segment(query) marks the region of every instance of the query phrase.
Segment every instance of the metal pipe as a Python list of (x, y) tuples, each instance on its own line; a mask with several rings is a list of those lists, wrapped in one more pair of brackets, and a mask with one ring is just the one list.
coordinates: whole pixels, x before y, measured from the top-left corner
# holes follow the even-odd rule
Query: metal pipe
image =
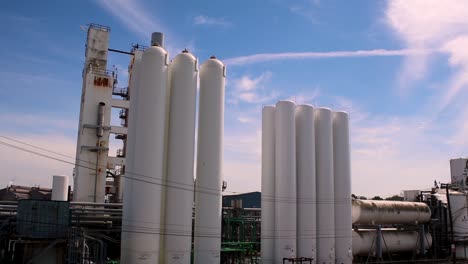
[(453, 263), (456, 263), (456, 248), (454, 242), (454, 232), (452, 215), (450, 199), (449, 190), (449, 184), (445, 184), (446, 195), (447, 201), (448, 211), (450, 226), (451, 241), (451, 245), (452, 253)]
[(88, 202), (70, 202), (70, 205), (75, 206), (75, 205), (80, 206), (80, 205), (85, 206), (99, 206), (116, 207), (122, 207), (123, 204), (121, 203), (106, 203)]
[(120, 50), (108, 48), (108, 51), (119, 53), (133, 56), (134, 54), (135, 53), (129, 52), (128, 52)]

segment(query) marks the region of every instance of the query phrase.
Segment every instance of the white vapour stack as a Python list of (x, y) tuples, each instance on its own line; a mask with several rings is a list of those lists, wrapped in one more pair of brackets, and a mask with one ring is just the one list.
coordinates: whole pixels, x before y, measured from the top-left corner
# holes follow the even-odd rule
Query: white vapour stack
[(296, 107), (296, 143), (297, 175), (297, 250), (298, 248), (297, 256), (311, 258), (316, 260), (316, 216), (316, 171), (315, 140), (314, 111), (314, 107), (310, 105), (300, 105)]
[(131, 171), (126, 175), (132, 179), (126, 181), (124, 190), (123, 203), (124, 209), (122, 227), (121, 264), (158, 263), (160, 250), (161, 216), (161, 195), (164, 172), (164, 143), (166, 127), (167, 77), (168, 53), (160, 46), (151, 46), (144, 51), (141, 63), (140, 79), (137, 96), (133, 96), (132, 109), (138, 117), (133, 124), (134, 128), (129, 130), (129, 143), (133, 145), (133, 158), (129, 159)]
[(194, 240), (194, 264), (214, 264), (220, 263), (221, 237), (221, 214), (222, 163), (223, 153), (222, 149), (224, 120), (224, 108), (225, 78), (226, 70), (225, 65), (214, 57), (212, 57), (200, 66), (200, 89), (197, 152), (196, 185), (196, 200)]
[(274, 244), (275, 216), (275, 106), (264, 106), (262, 112), (262, 169), (261, 212), (261, 259), (263, 264), (274, 264), (275, 252)]
[(52, 201), (67, 201), (68, 199), (68, 186), (69, 180), (68, 176), (62, 175), (55, 175), (54, 174), (53, 179), (51, 198)]
[(295, 130), (295, 103), (291, 101), (280, 101), (276, 104), (275, 121), (275, 224), (276, 228), (275, 233), (275, 263), (282, 263), (282, 259), (286, 257), (296, 257), (296, 165)]
[[(140, 77), (140, 71), (141, 63), (143, 52), (139, 50), (135, 50), (133, 60), (130, 76), (130, 85), (129, 89), (130, 103), (130, 107), (128, 111), (128, 135), (134, 135), (136, 127), (136, 120), (138, 117), (137, 113), (139, 106), (137, 101), (138, 97)], [(135, 137), (132, 136), (127, 138), (125, 155), (126, 157), (126, 163), (125, 170), (129, 172), (133, 172), (133, 162), (134, 156)], [(126, 173), (124, 177), (120, 179), (119, 192), (119, 198), (122, 202), (125, 188), (125, 183), (132, 180), (126, 178), (132, 178), (132, 175)]]
[(349, 118), (346, 112), (332, 112), (333, 132), (333, 145), (334, 179), (335, 213), (335, 232), (336, 264), (351, 264), (353, 259), (352, 248), (352, 220), (351, 197), (351, 183), (350, 160), (349, 131)]
[(315, 137), (316, 157), (317, 211), (317, 263), (335, 264), (335, 254), (334, 250), (335, 242), (335, 217), (334, 194), (333, 150), (332, 129), (332, 114), (330, 109), (326, 108), (319, 108), (315, 110)]
[(189, 264), (191, 256), (191, 245), (193, 202), (193, 179), (195, 132), (197, 77), (197, 59), (191, 54), (185, 51), (176, 56), (169, 67), (170, 106), (169, 117), (169, 128), (167, 154), (167, 178), (166, 195), (164, 239), (165, 263), (178, 264)]

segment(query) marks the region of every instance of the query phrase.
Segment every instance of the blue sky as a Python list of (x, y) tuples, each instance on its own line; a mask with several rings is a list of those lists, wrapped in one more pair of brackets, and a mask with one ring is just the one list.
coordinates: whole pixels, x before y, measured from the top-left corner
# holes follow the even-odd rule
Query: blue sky
[[(292, 99), (299, 103), (308, 103), (351, 112), (351, 124), (353, 193), (387, 196), (405, 189), (429, 187), (435, 179), (446, 183), (449, 179), (449, 159), (466, 155), (468, 126), (465, 121), (468, 117), (468, 47), (468, 1), (408, 0), (380, 1), (271, 0), (257, 1), (196, 1), (98, 0), (91, 1), (11, 1), (3, 3), (0, 13), (0, 24), (3, 40), (0, 44), (0, 134), (19, 139), (74, 157), (86, 33), (81, 27), (91, 22), (111, 26), (110, 48), (129, 50), (132, 43), (148, 44), (151, 31), (163, 31), (166, 35), (166, 45), (172, 57), (186, 47), (203, 61), (213, 54), (226, 62), (228, 69), (226, 95), (224, 176), (233, 192), (260, 190), (260, 126), (262, 105), (275, 103), (278, 99)], [(0, 146), (0, 165), (4, 169), (1, 180), (6, 183), (49, 185), (52, 174), (72, 174), (72, 166)], [(120, 85), (125, 86), (128, 57), (112, 53), (108, 66), (114, 65), (119, 69)]]

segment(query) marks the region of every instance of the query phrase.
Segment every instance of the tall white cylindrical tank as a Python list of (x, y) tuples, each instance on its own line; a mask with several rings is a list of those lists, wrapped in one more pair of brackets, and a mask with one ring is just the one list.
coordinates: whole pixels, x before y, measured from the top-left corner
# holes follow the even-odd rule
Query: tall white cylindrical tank
[(196, 183), (195, 189), (196, 193), (194, 244), (194, 264), (211, 264), (220, 263), (221, 237), (221, 219), (222, 199), (221, 195), (222, 181), (222, 165), (223, 153), (222, 148), (223, 140), (224, 118), (224, 102), (226, 69), (224, 64), (213, 56), (201, 65), (200, 72), (199, 110), (198, 127)]
[(431, 212), (429, 207), (425, 203), (417, 202), (387, 201), (373, 200), (352, 200), (352, 220), (353, 224), (371, 225), (388, 224), (421, 224), (430, 221), (431, 217)]
[(141, 63), (140, 80), (136, 99), (137, 105), (135, 113), (138, 117), (133, 124), (134, 128), (129, 130), (129, 143), (133, 145), (133, 159), (128, 160), (131, 170), (126, 175), (127, 179), (124, 190), (123, 203), (124, 210), (122, 224), (121, 263), (158, 263), (160, 250), (161, 218), (161, 195), (164, 172), (164, 160), (166, 121), (168, 53), (160, 46), (151, 46), (144, 51)]
[[(133, 60), (131, 71), (129, 75), (130, 77), (129, 95), (130, 101), (130, 106), (128, 110), (128, 130), (127, 135), (134, 135), (136, 127), (138, 115), (137, 114), (139, 106), (137, 101), (138, 97), (139, 88), (138, 87), (140, 80), (140, 66), (143, 52), (139, 50), (135, 50)], [(127, 137), (125, 155), (126, 159), (125, 170), (129, 172), (133, 172), (133, 162), (134, 156), (135, 137), (131, 136)], [(125, 184), (128, 180), (124, 177), (120, 179), (119, 191), (118, 195), (120, 200), (122, 201), (125, 187), (124, 188)], [(128, 177), (131, 178), (131, 174), (128, 174)]]
[[(410, 252), (419, 250), (420, 246), (420, 234), (416, 231), (385, 230), (382, 230), (382, 240), (384, 241), (382, 244), (382, 253)], [(358, 255), (376, 255), (376, 239), (377, 235), (375, 230), (370, 231), (359, 231), (361, 232), (352, 231), (352, 239), (353, 255)], [(429, 233), (425, 233), (424, 241), (425, 241), (424, 245), (426, 250), (432, 246), (432, 238)]]
[(317, 263), (335, 264), (335, 224), (334, 179), (333, 156), (332, 121), (332, 113), (330, 109), (326, 108), (317, 108), (314, 115), (315, 119), (315, 138), (316, 160), (316, 181), (317, 187), (316, 191), (317, 199)]
[(316, 239), (317, 233), (315, 220), (317, 216), (316, 211), (316, 173), (315, 138), (314, 113), (314, 107), (310, 105), (298, 105), (295, 111), (296, 133), (297, 189), (297, 256), (311, 258), (316, 260)]
[(191, 53), (185, 52), (176, 56), (169, 67), (170, 106), (169, 117), (169, 126), (167, 154), (167, 179), (165, 205), (165, 234), (164, 239), (165, 263), (178, 264), (189, 264), (191, 256), (192, 232), (193, 196), (195, 127), (196, 109), (197, 75), (198, 71), (197, 66), (197, 60)]
[(274, 262), (275, 251), (274, 247), (275, 209), (275, 127), (275, 106), (264, 106), (262, 112), (262, 170), (261, 211), (261, 257), (262, 263), (269, 264), (273, 264)]
[(67, 201), (68, 199), (68, 192), (69, 180), (68, 176), (62, 175), (55, 175), (54, 174), (53, 179), (51, 198), (52, 201)]
[(275, 227), (275, 263), (282, 263), (282, 259), (286, 257), (295, 257), (297, 249), (296, 242), (296, 221), (297, 217), (296, 198), (296, 170), (295, 125), (295, 103), (291, 101), (280, 101), (276, 104), (275, 119)]
[(333, 138), (333, 153), (334, 175), (335, 218), (335, 256), (337, 264), (351, 264), (353, 259), (352, 250), (352, 236), (351, 181), (350, 154), (349, 131), (349, 115), (345, 112), (332, 112)]

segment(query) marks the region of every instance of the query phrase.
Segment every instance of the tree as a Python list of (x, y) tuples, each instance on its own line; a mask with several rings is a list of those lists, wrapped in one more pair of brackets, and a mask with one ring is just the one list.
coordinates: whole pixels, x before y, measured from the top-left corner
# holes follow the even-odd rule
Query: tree
[(404, 198), (398, 195), (393, 195), (393, 196), (385, 198), (385, 200), (394, 201), (403, 201), (404, 199)]
[(370, 200), (385, 200), (379, 196), (375, 196)]

